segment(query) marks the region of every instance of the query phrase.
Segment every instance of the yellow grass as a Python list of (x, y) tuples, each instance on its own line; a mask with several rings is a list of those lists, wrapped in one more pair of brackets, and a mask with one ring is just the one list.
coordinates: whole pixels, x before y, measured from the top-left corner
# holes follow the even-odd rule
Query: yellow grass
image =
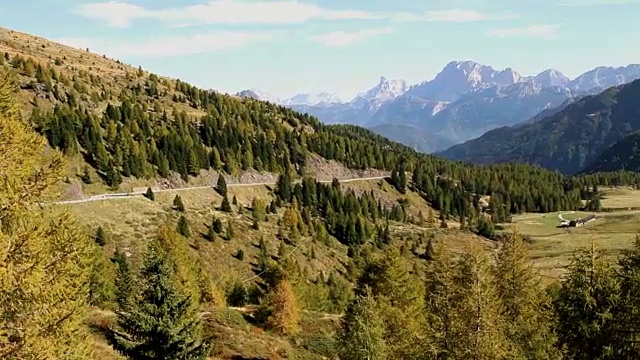
[(524, 235), (532, 239), (529, 247), (531, 259), (546, 277), (556, 279), (562, 276), (570, 262), (575, 251), (590, 246), (592, 241), (600, 248), (606, 251), (610, 260), (615, 260), (620, 251), (629, 247), (640, 228), (640, 211), (625, 211), (627, 212), (598, 213), (598, 219), (581, 228), (556, 228), (558, 221), (558, 213), (542, 214), (527, 214), (514, 217), (514, 221), (508, 227), (515, 227)]

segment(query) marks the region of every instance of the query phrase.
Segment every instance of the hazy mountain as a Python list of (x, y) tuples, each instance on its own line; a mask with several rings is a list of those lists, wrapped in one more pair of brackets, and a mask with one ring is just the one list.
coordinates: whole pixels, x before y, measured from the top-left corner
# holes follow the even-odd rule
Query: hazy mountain
[(426, 153), (431, 153), (443, 150), (453, 145), (453, 143), (444, 137), (428, 133), (424, 130), (412, 125), (403, 125), (383, 124), (377, 126), (371, 127), (370, 130), (376, 133), (384, 136), (391, 140), (405, 144), (413, 148), (414, 150)]
[(573, 90), (582, 91), (601, 91), (610, 87), (627, 83), (640, 78), (640, 65), (633, 64), (625, 67), (606, 67), (604, 66), (598, 67), (581, 75), (569, 83), (568, 87)]
[(297, 94), (290, 98), (283, 101), (283, 105), (303, 105), (312, 106), (316, 105), (323, 106), (329, 106), (333, 104), (339, 104), (343, 102), (338, 95), (332, 93), (326, 92), (322, 92), (317, 94)]

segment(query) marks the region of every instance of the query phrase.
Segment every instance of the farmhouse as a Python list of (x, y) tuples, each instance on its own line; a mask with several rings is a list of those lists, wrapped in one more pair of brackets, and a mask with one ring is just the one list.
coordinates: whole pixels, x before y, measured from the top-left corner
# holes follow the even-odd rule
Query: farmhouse
[(569, 227), (580, 227), (585, 225), (595, 220), (596, 220), (596, 215), (591, 214), (585, 217), (576, 219), (569, 222)]
[(570, 227), (580, 227), (585, 225), (597, 219), (596, 215), (592, 214), (584, 217), (569, 221), (565, 220), (562, 220), (558, 226), (559, 227), (563, 228)]

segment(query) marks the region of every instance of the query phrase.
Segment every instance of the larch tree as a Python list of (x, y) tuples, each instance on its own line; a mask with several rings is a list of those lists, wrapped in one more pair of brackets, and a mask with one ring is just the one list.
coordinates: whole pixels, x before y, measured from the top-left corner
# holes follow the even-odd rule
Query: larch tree
[(338, 335), (338, 346), (339, 358), (342, 360), (383, 360), (387, 359), (387, 353), (385, 339), (385, 330), (384, 319), (379, 315), (376, 300), (368, 291), (364, 296), (361, 296), (354, 300), (347, 310), (342, 320), (342, 324), (341, 329)]
[(427, 264), (425, 277), (426, 281), (425, 288), (425, 310), (427, 327), (425, 332), (427, 339), (423, 342), (424, 346), (423, 350), (428, 359), (454, 359), (459, 356), (458, 337), (461, 330), (461, 323), (457, 309), (461, 290), (456, 283), (456, 265), (451, 254), (445, 248), (443, 242), (439, 242), (432, 250), (432, 260)]
[(492, 360), (509, 359), (507, 339), (504, 333), (504, 322), (501, 317), (501, 305), (499, 301), (495, 280), (491, 267), (490, 258), (476, 244), (468, 246), (458, 261), (456, 268), (456, 286), (463, 290), (457, 304), (457, 314), (461, 323), (460, 333), (457, 342), (460, 358), (470, 358), (478, 360)]
[(385, 337), (387, 344), (387, 353), (390, 358), (415, 359), (420, 357), (420, 349), (414, 345), (419, 339), (423, 325), (424, 293), (424, 287), (417, 277), (411, 274), (411, 269), (409, 265), (396, 248), (389, 246), (381, 256), (371, 262), (365, 269), (358, 282), (357, 294), (361, 296), (369, 289), (376, 300), (385, 325)]
[(503, 238), (496, 257), (495, 266), (495, 272), (497, 291), (501, 306), (501, 315), (505, 321), (506, 333), (509, 343), (510, 358), (531, 360), (560, 359), (560, 354), (555, 345), (557, 341), (553, 328), (553, 314), (551, 310), (551, 301), (540, 282), (540, 276), (532, 266), (528, 258), (528, 254), (522, 236), (514, 231)]
[(109, 339), (116, 350), (127, 358), (134, 360), (144, 359), (151, 360), (155, 359), (172, 360), (203, 360), (207, 358), (212, 347), (211, 343), (203, 340), (201, 321), (196, 304), (190, 296), (181, 292), (176, 284), (174, 268), (169, 258), (158, 241), (152, 241), (145, 255), (144, 264), (141, 274), (141, 295), (128, 312), (118, 312), (117, 317), (117, 327), (111, 329)]
[(40, 204), (56, 200), (55, 185), (64, 178), (65, 164), (60, 152), (47, 148), (45, 139), (35, 134), (30, 125), (21, 118), (20, 109), (14, 96), (19, 91), (14, 74), (0, 67), (0, 280), (0, 359), (83, 359), (88, 357), (88, 349), (85, 345), (85, 329), (82, 323), (89, 291), (89, 279), (93, 250), (91, 236), (80, 231), (74, 217), (63, 210)]
[(298, 328), (298, 324), (300, 317), (300, 311), (296, 297), (291, 283), (285, 279), (281, 279), (277, 284), (273, 290), (268, 296), (268, 308), (267, 327), (286, 335), (291, 335), (297, 332)]
[(621, 342), (618, 348), (617, 354), (620, 359), (632, 359), (640, 353), (640, 235), (637, 235), (632, 248), (623, 252), (619, 262), (620, 267), (619, 272), (621, 297), (619, 307), (616, 313), (616, 323), (620, 329), (622, 337)]
[(591, 247), (587, 250), (578, 251), (568, 269), (568, 274), (562, 285), (555, 303), (559, 345), (565, 349), (565, 356), (570, 359), (579, 360), (593, 360), (618, 359), (616, 353), (620, 338), (614, 315), (620, 301), (620, 283), (614, 275), (614, 269), (603, 257), (603, 252), (592, 243)]

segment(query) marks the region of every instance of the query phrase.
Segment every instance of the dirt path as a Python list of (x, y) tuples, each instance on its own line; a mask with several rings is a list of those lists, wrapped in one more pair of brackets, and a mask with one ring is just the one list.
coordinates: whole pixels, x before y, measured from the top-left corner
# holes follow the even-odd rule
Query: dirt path
[(560, 213), (558, 215), (559, 220), (564, 221), (568, 221), (570, 220), (566, 220), (563, 216), (569, 214), (573, 214), (576, 212), (574, 211), (570, 211), (572, 212)]
[[(97, 201), (116, 199), (125, 199), (133, 197), (139, 197), (144, 195), (144, 191), (137, 191), (139, 192), (121, 193), (108, 193), (92, 196), (88, 198), (80, 200), (71, 200), (54, 202), (53, 204), (59, 205), (85, 203)], [(155, 190), (153, 193), (179, 191), (188, 191), (208, 189), (214, 188), (210, 186), (201, 186), (199, 187), (186, 187), (180, 188)], [(265, 186), (276, 185), (276, 182), (259, 182), (255, 183), (233, 184), (227, 184), (227, 188), (240, 187)], [(374, 177), (361, 177), (339, 180), (340, 183), (346, 183), (359, 181), (378, 180), (386, 178), (388, 176), (376, 176)], [(331, 183), (333, 180), (321, 180), (320, 183)], [(293, 183), (300, 183), (302, 180), (297, 180)]]

